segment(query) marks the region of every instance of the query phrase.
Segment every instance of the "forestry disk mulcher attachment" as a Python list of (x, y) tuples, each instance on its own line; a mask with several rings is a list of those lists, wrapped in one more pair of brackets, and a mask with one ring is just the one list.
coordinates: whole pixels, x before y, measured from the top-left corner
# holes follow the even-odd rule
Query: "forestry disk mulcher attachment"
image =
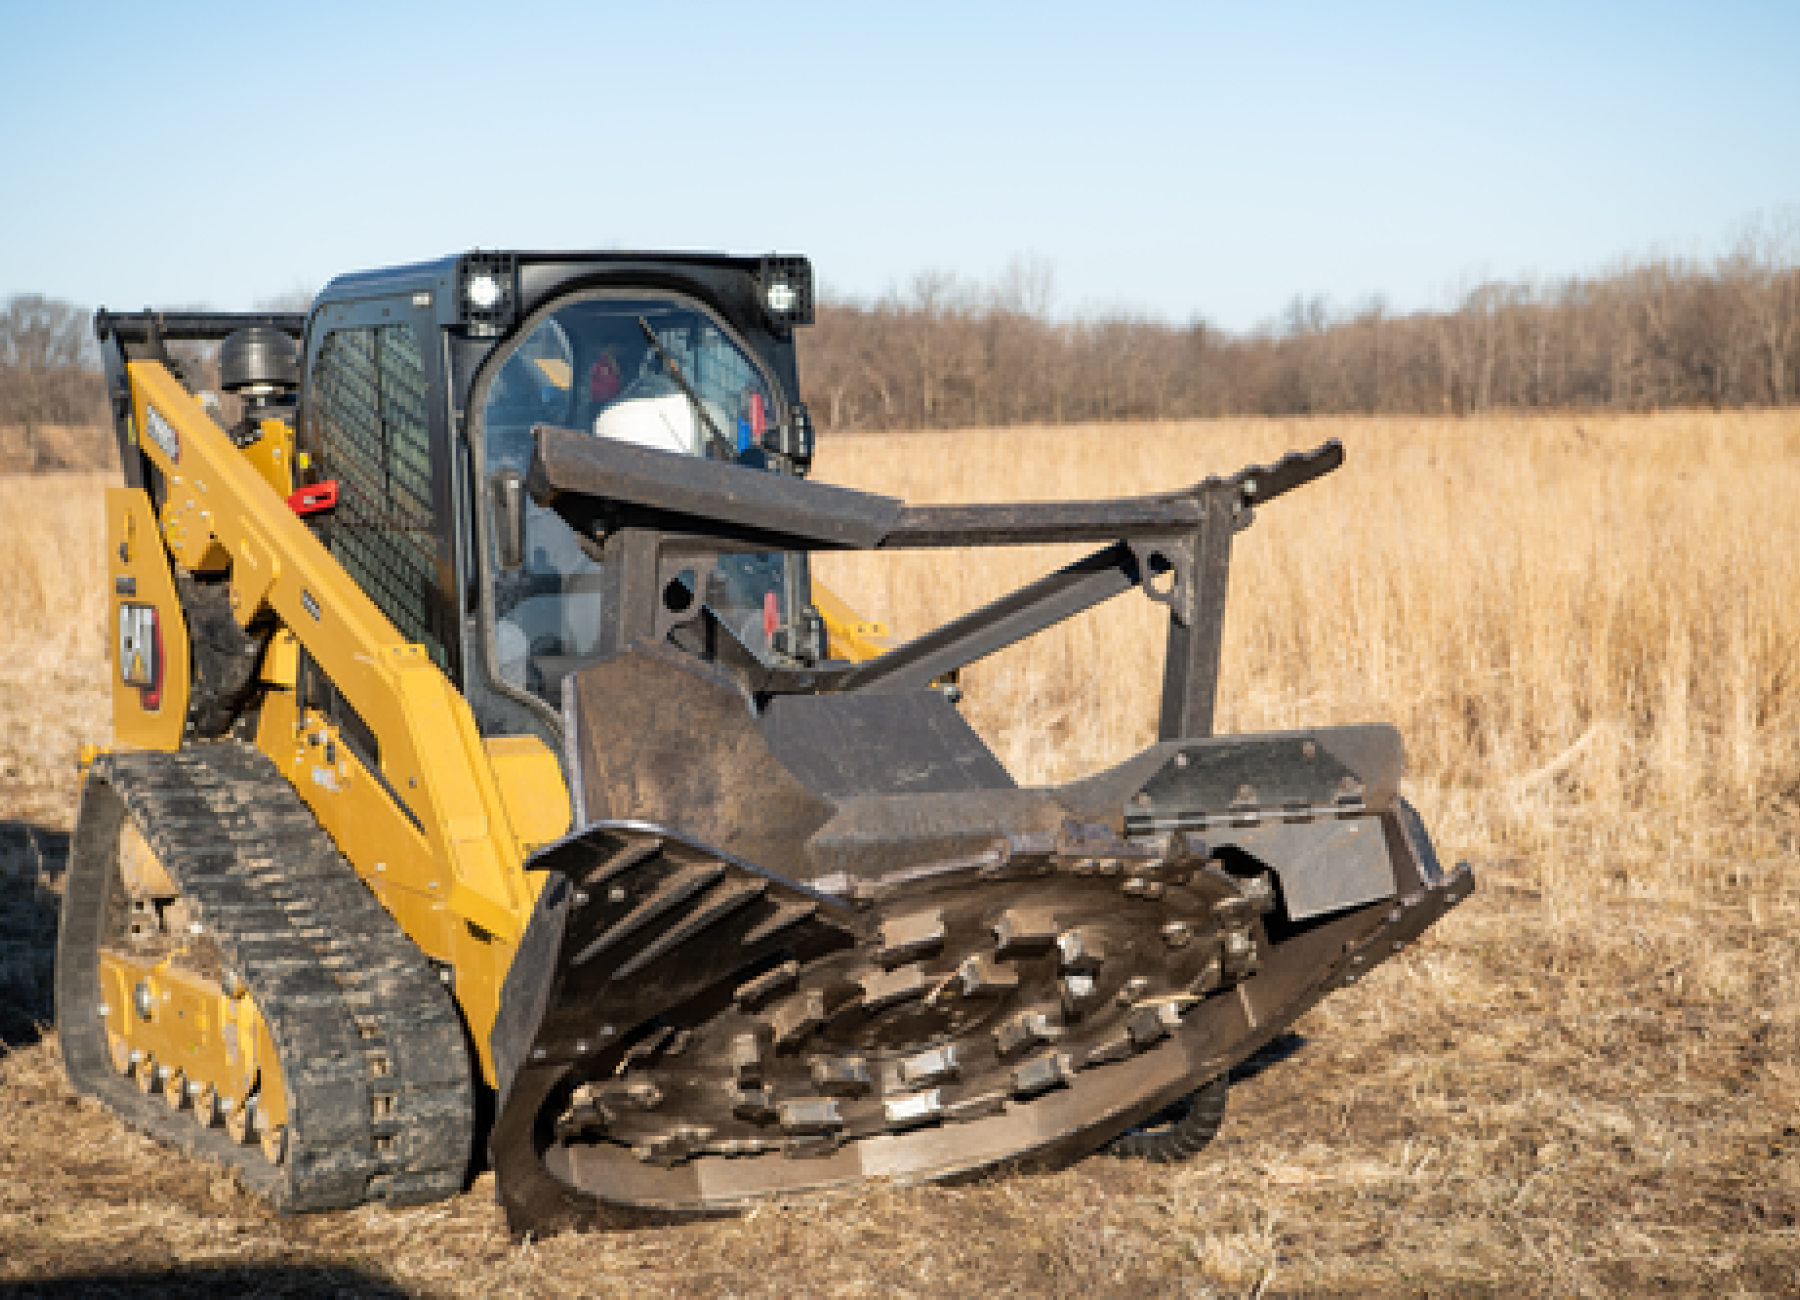
[[(107, 494), (115, 743), (88, 755), (59, 943), (57, 1026), (71, 1081), (148, 1134), (227, 1164), (284, 1210), (428, 1200), (464, 1187), (482, 1135), (514, 1229), (720, 1209), (878, 1176), (915, 1181), (1072, 1160), (1106, 1146), (1165, 1160), (1191, 1155), (1218, 1124), (1227, 1071), (1317, 1002), (1411, 941), (1472, 886), (1438, 865), (1421, 824), (1398, 794), (1402, 743), (1387, 725), (1214, 738), (1211, 729), (1230, 545), (1258, 507), (1340, 464), (1338, 444), (1157, 497), (1047, 504), (926, 508), (805, 480), (814, 439), (797, 387), (793, 332), (812, 318), (812, 276), (805, 258), (483, 252), (335, 280), (305, 315), (98, 314), (127, 484)], [(961, 667), (1136, 586), (1169, 609), (1159, 742), (1106, 772), (1059, 788), (1021, 789), (959, 715), (945, 682)], [(1091, 556), (915, 640), (894, 646), (809, 578), (808, 553), (836, 549), (968, 548), (1077, 540), (1097, 545)], [(243, 409), (231, 423), (170, 350), (182, 340), (218, 343), (219, 384)]]

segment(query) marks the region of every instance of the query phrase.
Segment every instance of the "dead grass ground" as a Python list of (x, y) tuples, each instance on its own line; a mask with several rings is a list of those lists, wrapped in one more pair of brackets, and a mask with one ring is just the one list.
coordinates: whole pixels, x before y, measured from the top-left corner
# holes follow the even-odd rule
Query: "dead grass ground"
[[(1303, 1019), (1285, 1057), (1240, 1079), (1221, 1140), (1195, 1166), (1169, 1171), (1094, 1158), (1068, 1171), (953, 1188), (885, 1188), (815, 1204), (771, 1205), (739, 1220), (521, 1244), (507, 1240), (487, 1185), (440, 1207), (277, 1219), (215, 1173), (136, 1139), (63, 1085), (47, 1020), (53, 879), (61, 839), (18, 827), (67, 828), (74, 737), (103, 727), (100, 629), (101, 593), (92, 482), (0, 499), (15, 520), (3, 571), (67, 575), (0, 586), (0, 817), (17, 819), (1, 847), (0, 979), (11, 1053), (0, 1058), (0, 1286), (64, 1294), (108, 1276), (157, 1292), (712, 1294), (1792, 1294), (1800, 1292), (1800, 866), (1794, 845), (1800, 625), (1795, 579), (1800, 419), (1710, 415), (1631, 420), (1265, 422), (885, 438), (829, 447), (821, 473), (924, 500), (1151, 489), (1339, 434), (1352, 452), (1341, 478), (1275, 504), (1238, 545), (1222, 721), (1230, 729), (1391, 716), (1406, 729), (1415, 767), (1410, 786), (1448, 857), (1478, 857), (1483, 888), (1422, 943)], [(971, 672), (969, 712), (1014, 766), (1047, 780), (1132, 748), (1146, 733), (1160, 630), (1136, 602)], [(834, 559), (832, 579), (902, 631), (965, 607), (1051, 561), (1036, 555), (897, 567), (887, 579)]]

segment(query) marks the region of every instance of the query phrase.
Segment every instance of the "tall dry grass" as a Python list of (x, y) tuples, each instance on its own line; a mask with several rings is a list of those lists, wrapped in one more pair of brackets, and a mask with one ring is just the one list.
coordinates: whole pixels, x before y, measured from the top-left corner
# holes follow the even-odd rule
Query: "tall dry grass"
[[(1193, 1165), (1164, 1169), (1095, 1158), (1050, 1177), (1003, 1176), (968, 1188), (868, 1186), (818, 1204), (768, 1205), (739, 1220), (520, 1243), (508, 1239), (488, 1182), (440, 1206), (280, 1218), (217, 1173), (135, 1137), (63, 1081), (53, 1035), (17, 1031), (48, 1016), (53, 918), (16, 869), (0, 873), (1, 1035), (0, 1287), (59, 1277), (61, 1290), (209, 1288), (295, 1296), (348, 1288), (383, 1294), (1022, 1294), (1796, 1294), (1800, 1278), (1800, 875), (1793, 843), (1796, 776), (1794, 497), (1800, 416), (1672, 415), (1643, 419), (1269, 421), (870, 437), (827, 442), (820, 476), (932, 502), (1153, 491), (1338, 435), (1350, 449), (1343, 471), (1268, 508), (1237, 544), (1220, 715), (1224, 731), (1388, 718), (1403, 727), (1412, 755), (1411, 791), (1449, 852), (1483, 857), (1479, 890), (1419, 943), (1301, 1019), (1291, 1057), (1237, 1082), (1220, 1140)], [(75, 740), (105, 735), (107, 605), (99, 477), (0, 480), (0, 817), (65, 828), (73, 816)], [(1161, 608), (1134, 595), (970, 670), (967, 712), (1022, 777), (1052, 781), (1112, 761), (1151, 739), (1163, 636)], [(867, 613), (914, 633), (1040, 573), (1068, 552), (822, 557), (820, 569)]]
[(84, 740), (104, 741), (110, 734), (106, 626), (110, 607), (102, 490), (114, 479), (103, 474), (46, 474), (31, 476), (0, 476), (0, 725), (0, 815), (65, 826), (72, 815), (76, 745)]
[[(1247, 420), (886, 435), (828, 441), (817, 476), (926, 503), (1062, 498), (1159, 491), (1338, 436), (1348, 457), (1339, 472), (1268, 506), (1235, 544), (1218, 721), (1224, 733), (1388, 718), (1405, 732), (1411, 761), (1410, 790), (1440, 835), (1460, 852), (1534, 854), (1550, 848), (1669, 864), (1792, 853), (1800, 746), (1800, 414), (1779, 412), (1558, 418)], [(1165, 625), (1163, 608), (1131, 594), (970, 670), (966, 713), (1018, 774), (1033, 781), (1060, 780), (1118, 759), (1152, 739)], [(1074, 548), (1025, 548), (977, 553), (822, 556), (819, 574), (902, 636), (919, 632), (1072, 558)]]
[[(1575, 852), (1683, 867), (1689, 863), (1792, 855), (1800, 775), (1800, 510), (1800, 413), (1679, 413), (1646, 417), (1246, 420), (881, 435), (827, 440), (817, 476), (922, 502), (1042, 499), (1157, 491), (1339, 436), (1349, 453), (1342, 470), (1265, 508), (1235, 543), (1218, 726), (1227, 733), (1387, 718), (1403, 729), (1411, 758), (1410, 792), (1456, 851), (1486, 856)], [(60, 788), (76, 739), (104, 737), (106, 584), (100, 474), (0, 478), (0, 704), (0, 783)], [(1023, 780), (1058, 781), (1111, 763), (1152, 740), (1165, 626), (1164, 608), (1132, 593), (970, 669), (966, 713)], [(861, 609), (908, 636), (1001, 594), (1081, 552), (1070, 547), (819, 557), (818, 572)]]

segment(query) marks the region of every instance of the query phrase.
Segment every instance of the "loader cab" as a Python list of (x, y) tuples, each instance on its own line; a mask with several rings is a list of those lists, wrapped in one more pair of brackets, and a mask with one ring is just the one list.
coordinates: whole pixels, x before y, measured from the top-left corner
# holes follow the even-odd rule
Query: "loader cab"
[[(804, 258), (700, 255), (473, 253), (419, 266), (340, 277), (317, 298), (308, 324), (300, 438), (318, 477), (341, 483), (341, 505), (321, 530), (331, 549), (406, 638), (419, 644), (462, 687), (485, 734), (533, 733), (560, 744), (562, 680), (596, 657), (604, 612), (599, 547), (525, 493), (536, 425), (551, 425), (680, 455), (735, 461), (778, 473), (805, 473), (811, 431), (799, 401), (792, 329), (812, 319), (811, 271)], [(726, 556), (707, 591), (704, 630), (693, 649), (726, 642), (734, 655), (784, 663), (805, 652), (809, 581), (804, 554)]]

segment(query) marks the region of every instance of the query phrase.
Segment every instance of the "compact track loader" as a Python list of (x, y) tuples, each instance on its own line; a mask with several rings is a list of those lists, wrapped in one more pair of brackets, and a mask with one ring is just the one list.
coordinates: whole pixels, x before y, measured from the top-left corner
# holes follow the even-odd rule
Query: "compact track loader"
[[(1254, 511), (1341, 463), (1336, 444), (1160, 496), (1047, 504), (923, 508), (807, 480), (814, 435), (798, 393), (793, 332), (812, 318), (811, 268), (802, 257), (482, 253), (339, 279), (302, 315), (97, 314), (126, 480), (106, 500), (113, 627), (114, 743), (86, 761), (58, 947), (57, 1023), (70, 1080), (147, 1134), (230, 1166), (284, 1211), (430, 1200), (460, 1190), (485, 1149), (514, 1230), (714, 1211), (879, 1176), (911, 1181), (1070, 1161), (1106, 1147), (1165, 1161), (1192, 1155), (1219, 1124), (1228, 1072), (1322, 998), (1405, 946), (1472, 888), (1466, 871), (1445, 871), (1399, 790), (1402, 742), (1387, 725), (1213, 737), (1212, 722), (1230, 547)], [(1159, 742), (1104, 772), (1059, 788), (1020, 788), (959, 714), (948, 682), (961, 667), (1135, 587), (1168, 607)], [(809, 552), (963, 547), (1092, 542), (1092, 555), (940, 628), (896, 645), (809, 579)], [(170, 351), (184, 341), (214, 343), (228, 412)]]

